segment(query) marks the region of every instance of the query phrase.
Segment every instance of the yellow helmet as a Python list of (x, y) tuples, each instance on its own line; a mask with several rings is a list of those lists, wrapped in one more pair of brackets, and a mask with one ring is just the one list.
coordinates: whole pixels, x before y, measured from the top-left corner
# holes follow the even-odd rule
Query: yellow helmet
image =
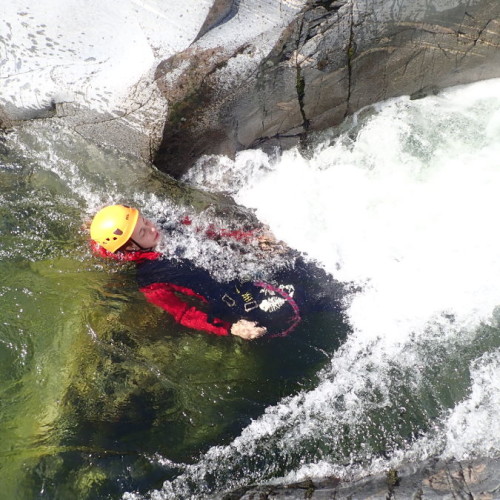
[(114, 253), (129, 240), (136, 226), (139, 216), (139, 212), (137, 209), (122, 205), (112, 205), (101, 209), (93, 218), (90, 228), (91, 239), (107, 250)]

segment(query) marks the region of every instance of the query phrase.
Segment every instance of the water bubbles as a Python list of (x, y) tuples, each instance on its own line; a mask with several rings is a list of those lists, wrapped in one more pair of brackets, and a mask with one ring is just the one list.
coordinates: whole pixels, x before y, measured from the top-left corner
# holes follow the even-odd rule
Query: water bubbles
[[(242, 177), (238, 161), (203, 166), (203, 181), (237, 178), (228, 182), (239, 202), (253, 209), (278, 237), (314, 258), (340, 280), (357, 283), (360, 291), (351, 298), (347, 312), (353, 332), (339, 351), (332, 356), (331, 365), (320, 374), (317, 387), (284, 400), (249, 425), (228, 447), (215, 447), (174, 481), (167, 482), (157, 498), (213, 493), (255, 482), (297, 481), (316, 473), (353, 477), (384, 469), (403, 460), (421, 460), (438, 455), (468, 458), (477, 453), (492, 453), (499, 447), (500, 426), (497, 390), (499, 347), (498, 323), (491, 317), (499, 303), (500, 237), (495, 229), (500, 208), (500, 183), (498, 134), (500, 101), (499, 79), (452, 90), (416, 102), (403, 97), (365, 110), (335, 131), (320, 136), (318, 147), (306, 156), (296, 150), (286, 151), (279, 159), (261, 158), (262, 152), (246, 152), (245, 163), (257, 166), (248, 180)], [(236, 469), (246, 466), (244, 478)], [(196, 171), (189, 179), (201, 181)], [(250, 456), (267, 457), (260, 462)]]
[[(227, 445), (215, 446), (191, 465), (175, 464), (168, 457), (154, 456), (147, 459), (170, 472), (170, 480), (150, 498), (202, 497), (257, 482), (276, 482), (332, 473), (349, 477), (368, 473), (405, 459), (418, 460), (437, 455), (466, 457), (499, 449), (498, 385), (499, 365), (498, 276), (500, 272), (498, 224), (500, 177), (498, 166), (500, 119), (498, 81), (491, 81), (417, 101), (402, 98), (364, 110), (338, 130), (323, 135), (307, 155), (294, 148), (275, 158), (260, 151), (241, 152), (234, 161), (220, 157), (205, 158), (184, 180), (206, 190), (201, 194), (161, 177), (141, 163), (96, 149), (77, 135), (60, 128), (48, 129), (36, 123), (8, 136), (3, 146), (15, 154), (0, 170), (1, 255), (5, 268), (0, 295), (9, 316), (4, 322), (7, 356), (16, 357), (20, 373), (36, 351), (22, 336), (29, 311), (38, 311), (41, 293), (59, 319), (72, 314), (59, 306), (61, 283), (67, 278), (66, 291), (82, 282), (75, 256), (85, 252), (88, 235), (79, 226), (101, 206), (119, 201), (134, 204), (166, 231), (160, 250), (171, 257), (187, 257), (223, 280), (256, 272), (265, 274), (287, 263), (290, 255), (258, 245), (267, 230), (256, 223), (253, 212), (278, 239), (308, 255), (340, 280), (357, 286), (346, 305), (346, 314), (353, 331), (339, 350), (331, 355), (327, 365), (306, 388), (298, 389), (256, 417)], [(200, 351), (200, 360), (209, 360), (215, 369), (230, 357), (253, 373), (261, 367), (245, 365), (254, 346), (215, 344)], [(205, 412), (223, 402), (216, 382), (196, 391)], [(249, 211), (226, 207), (217, 211), (211, 189), (233, 194)], [(98, 275), (117, 280), (110, 302), (121, 303), (126, 292), (119, 272), (111, 266)], [(193, 336), (177, 349), (167, 350), (172, 359), (192, 354)], [(89, 322), (84, 337), (97, 344), (98, 335)], [(162, 375), (151, 366), (151, 380), (164, 382)], [(201, 409), (183, 415), (194, 424)], [(24, 281), (14, 286), (6, 281), (11, 274)], [(47, 293), (45, 277), (50, 277), (51, 293)], [(75, 305), (75, 318), (81, 314), (79, 303)], [(66, 331), (59, 339), (72, 342)], [(126, 323), (141, 320), (132, 314)], [(153, 322), (153, 313), (140, 318)], [(63, 261), (69, 250), (74, 260)], [(120, 340), (109, 346), (118, 349)]]

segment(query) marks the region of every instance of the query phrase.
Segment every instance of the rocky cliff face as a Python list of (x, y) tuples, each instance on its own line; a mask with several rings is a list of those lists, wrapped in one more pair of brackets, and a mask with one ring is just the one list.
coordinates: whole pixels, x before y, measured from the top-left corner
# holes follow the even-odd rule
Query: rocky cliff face
[[(161, 141), (167, 114), (174, 123), (194, 109), (194, 97), (204, 91), (203, 83), (209, 74), (216, 71), (219, 78), (218, 87), (245, 80), (275, 43), (284, 27), (288, 25), (305, 4), (306, 0), (176, 0), (132, 2), (117, 0), (87, 4), (77, 0), (44, 0), (28, 5), (21, 0), (14, 0), (4, 6), (0, 20), (0, 130), (15, 127), (33, 119), (50, 121), (69, 128), (93, 142), (142, 159), (149, 164)], [(221, 75), (221, 65), (231, 69), (232, 75)], [(248, 46), (250, 53), (238, 58), (231, 55), (244, 53)], [(158, 86), (155, 77), (159, 74), (163, 75)]]
[[(172, 1), (153, 7), (147, 2), (140, 6), (111, 1), (88, 10), (76, 0), (71, 0), (74, 12), (64, 0), (43, 0), (28, 7), (18, 0), (9, 4), (0, 25), (4, 56), (0, 81), (0, 127), (7, 128), (25, 120), (40, 119), (60, 120), (91, 140), (155, 162), (159, 168), (179, 177), (201, 154), (232, 154), (239, 150), (260, 145), (286, 147), (300, 141), (308, 133), (338, 124), (345, 116), (369, 104), (405, 93), (418, 97), (447, 86), (500, 76), (500, 3), (496, 0), (263, 0), (187, 0), (181, 3)], [(55, 18), (50, 12), (62, 12)]]
[[(297, 143), (309, 133), (339, 124), (348, 115), (367, 105), (392, 97), (407, 94), (417, 98), (450, 86), (500, 76), (500, 3), (496, 0), (437, 0), (431, 3), (424, 0), (407, 0), (396, 2), (384, 0), (345, 0), (329, 1), (313, 0), (305, 7), (282, 32), (272, 49), (256, 62), (256, 46), (249, 42), (233, 47), (195, 45), (160, 63), (156, 73), (157, 82), (169, 105), (162, 143), (155, 157), (156, 166), (178, 177), (202, 154), (232, 154), (241, 149), (257, 146), (287, 146)], [(241, 70), (238, 64), (246, 58), (255, 61)], [(226, 2), (219, 10), (225, 16), (230, 10)]]

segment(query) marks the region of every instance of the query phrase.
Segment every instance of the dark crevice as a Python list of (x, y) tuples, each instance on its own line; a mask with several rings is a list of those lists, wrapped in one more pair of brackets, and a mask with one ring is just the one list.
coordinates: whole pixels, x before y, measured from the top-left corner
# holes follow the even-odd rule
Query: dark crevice
[(337, 11), (343, 6), (347, 3), (347, 0), (334, 0), (336, 1), (328, 0), (317, 0), (311, 3), (315, 7), (322, 7), (328, 11), (329, 12), (335, 12)]
[(302, 125), (303, 131), (300, 135), (300, 141), (303, 146), (307, 138), (307, 134), (309, 127), (310, 123), (306, 115), (304, 108), (305, 86), (305, 79), (302, 73), (302, 70), (299, 63), (297, 59), (298, 57), (304, 26), (304, 18), (302, 18), (300, 22), (299, 33), (297, 40), (295, 56), (296, 58), (295, 62), (296, 74), (296, 89), (299, 108), (302, 119)]
[(355, 56), (356, 52), (356, 45), (354, 39), (354, 23), (353, 10), (353, 6), (351, 3), (350, 10), (350, 29), (348, 45), (347, 50), (347, 63), (348, 81), (348, 85), (346, 101), (346, 107), (344, 117), (345, 118), (349, 115), (350, 107), (350, 102), (352, 90), (352, 61)]
[(261, 136), (248, 147), (252, 148), (256, 148), (261, 147), (266, 144), (274, 140), (279, 142), (280, 140), (295, 139), (300, 143), (304, 138), (304, 134), (302, 131), (301, 133), (291, 134), (280, 134), (280, 133), (270, 136)]
[(193, 42), (194, 43), (204, 36), (206, 33), (219, 26), (226, 23), (234, 17), (239, 11), (239, 0), (215, 0), (204, 22)]
[(479, 30), (477, 35), (474, 40), (473, 44), (474, 48), (480, 40), (484, 32), (488, 27), (490, 24), (491, 23), (495, 21), (494, 19), (489, 19), (481, 29)]

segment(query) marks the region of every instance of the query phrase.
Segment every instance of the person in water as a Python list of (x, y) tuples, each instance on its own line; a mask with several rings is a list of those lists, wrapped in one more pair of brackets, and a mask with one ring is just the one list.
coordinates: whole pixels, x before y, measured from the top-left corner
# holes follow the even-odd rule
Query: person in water
[[(307, 286), (302, 289), (297, 283), (306, 282), (305, 277), (311, 278), (311, 269), (302, 261), (293, 268), (279, 271), (270, 281), (236, 280), (221, 282), (213, 278), (208, 270), (195, 266), (190, 260), (179, 258), (168, 258), (155, 250), (161, 239), (161, 233), (153, 222), (143, 217), (137, 209), (123, 205), (111, 205), (100, 210), (93, 218), (90, 228), (93, 250), (102, 257), (125, 261), (134, 261), (137, 265), (137, 278), (141, 291), (148, 301), (167, 311), (179, 323), (186, 327), (224, 336), (233, 335), (249, 340), (268, 334), (272, 336), (285, 336), (298, 325), (305, 310), (318, 307), (318, 294), (308, 293)], [(321, 270), (314, 268), (313, 277), (322, 279), (326, 283), (332, 280)], [(328, 295), (326, 299), (336, 299)]]

